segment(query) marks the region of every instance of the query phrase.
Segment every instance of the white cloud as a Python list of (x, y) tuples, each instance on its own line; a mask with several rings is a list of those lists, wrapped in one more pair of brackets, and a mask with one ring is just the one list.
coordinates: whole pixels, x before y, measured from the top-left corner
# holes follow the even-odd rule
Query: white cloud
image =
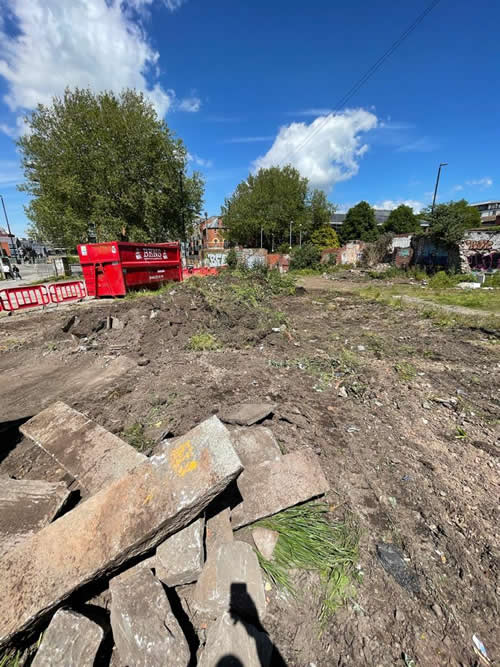
[(201, 101), (197, 96), (193, 96), (182, 99), (178, 106), (179, 110), (189, 112), (199, 112), (201, 105)]
[(438, 144), (434, 141), (428, 137), (425, 136), (418, 139), (402, 145), (398, 147), (397, 152), (432, 152), (438, 148)]
[(321, 116), (309, 124), (303, 123), (293, 123), (287, 126), (282, 126), (271, 148), (264, 156), (260, 156), (253, 164), (253, 169), (266, 168), (277, 165), (290, 164), (297, 168), (301, 175), (308, 178), (313, 186), (329, 190), (335, 183), (349, 179), (357, 173), (359, 168), (359, 160), (369, 147), (361, 141), (360, 134), (377, 126), (377, 116), (363, 109), (352, 109), (335, 115)]
[(331, 109), (327, 108), (311, 108), (302, 110), (286, 112), (286, 115), (291, 116), (299, 116), (312, 117), (325, 116), (335, 112)]
[(464, 186), (460, 184), (456, 185), (452, 188), (453, 193), (454, 192), (458, 192), (463, 190), (464, 188)]
[[(34, 109), (38, 103), (49, 104), (54, 95), (61, 95), (66, 87), (89, 87), (98, 91), (109, 89), (120, 91), (124, 88), (134, 88), (144, 92), (154, 105), (162, 118), (175, 101), (175, 93), (163, 87), (159, 81), (159, 53), (152, 46), (140, 21), (140, 9), (162, 0), (8, 0), (4, 0), (20, 33), (13, 37), (5, 32), (5, 26), (0, 25), (0, 75), (7, 81), (7, 92), (3, 99), (11, 111), (16, 112)], [(183, 0), (165, 0), (162, 4), (172, 11), (181, 6)]]
[(254, 143), (270, 141), (274, 139), (274, 136), (258, 136), (236, 137), (224, 140), (223, 143), (228, 144), (250, 143)]
[(9, 160), (0, 160), (0, 185), (6, 186), (11, 185), (18, 183), (22, 180), (22, 174), (20, 170), (19, 163), (15, 161)]
[(419, 213), (425, 206), (425, 204), (419, 201), (413, 200), (384, 200), (373, 205), (374, 208), (379, 209), (389, 210), (393, 210), (399, 206), (404, 205), (408, 206), (413, 209), (414, 213)]
[(210, 168), (213, 166), (213, 161), (202, 158), (195, 154), (188, 153), (187, 157), (188, 161), (192, 162), (196, 165), (201, 167)]
[(488, 188), (492, 186), (494, 181), (490, 178), (483, 178), (479, 179), (466, 181), (466, 185), (471, 186), (478, 186), (482, 189)]

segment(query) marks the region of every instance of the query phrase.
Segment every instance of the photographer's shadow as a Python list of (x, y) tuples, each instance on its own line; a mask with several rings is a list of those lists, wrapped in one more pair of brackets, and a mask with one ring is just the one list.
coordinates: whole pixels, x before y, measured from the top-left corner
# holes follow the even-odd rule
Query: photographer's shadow
[[(230, 590), (230, 600), (229, 615), (233, 625), (240, 624), (244, 629), (249, 637), (254, 641), (260, 667), (286, 667), (286, 664), (278, 649), (270, 639), (260, 620), (258, 611), (245, 583), (232, 583)], [(228, 654), (219, 659), (215, 667), (248, 667), (235, 654)]]

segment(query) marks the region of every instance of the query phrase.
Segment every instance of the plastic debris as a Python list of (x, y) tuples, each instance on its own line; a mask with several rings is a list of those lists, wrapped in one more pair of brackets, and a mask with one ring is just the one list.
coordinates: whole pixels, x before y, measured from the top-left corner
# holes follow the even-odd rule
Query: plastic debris
[(472, 638), (473, 640), (475, 653), (480, 657), (484, 664), (490, 665), (491, 661), (488, 656), (485, 646), (475, 633)]

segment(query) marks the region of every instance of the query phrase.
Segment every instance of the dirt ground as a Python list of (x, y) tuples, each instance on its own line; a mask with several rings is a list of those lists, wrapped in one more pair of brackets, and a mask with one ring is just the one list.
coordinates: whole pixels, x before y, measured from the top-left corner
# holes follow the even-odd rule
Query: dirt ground
[[(22, 313), (0, 318), (0, 376), (2, 380), (0, 474), (53, 480), (58, 474), (35, 447), (17, 436), (17, 424), (59, 398), (149, 453), (164, 434), (181, 435), (202, 420), (242, 400), (271, 400), (279, 405), (274, 415), (263, 423), (272, 430), (285, 453), (308, 445), (316, 451), (332, 488), (327, 500), (339, 517), (350, 511), (357, 517), (362, 531), (360, 565), (362, 577), (355, 594), (320, 634), (317, 622), (318, 600), (311, 578), (305, 574), (300, 596), (295, 601), (272, 589), (263, 625), (288, 666), (482, 665), (473, 649), (473, 633), (484, 642), (491, 660), (500, 659), (499, 570), (500, 337), (469, 328), (439, 326), (412, 309), (400, 309), (362, 299), (332, 282), (304, 279), (298, 293), (271, 297), (269, 312), (257, 314), (250, 306), (219, 308), (215, 278), (207, 278), (202, 289), (187, 284), (156, 296), (80, 305), (50, 312)], [(404, 552), (409, 569), (419, 578), (419, 593), (400, 586), (382, 566), (375, 546), (382, 542), (393, 542)], [(216, 337), (219, 348), (203, 352), (190, 349), (190, 337), (208, 331)], [(116, 317), (112, 330), (105, 327), (107, 316)], [(74, 315), (78, 318), (65, 333), (66, 326)]]

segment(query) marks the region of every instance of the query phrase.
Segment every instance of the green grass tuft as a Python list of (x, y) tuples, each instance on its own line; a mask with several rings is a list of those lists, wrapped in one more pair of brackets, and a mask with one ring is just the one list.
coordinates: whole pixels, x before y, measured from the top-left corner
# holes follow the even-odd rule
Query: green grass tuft
[(137, 422), (122, 430), (121, 437), (139, 452), (144, 452), (150, 449), (154, 445), (154, 441), (151, 439), (146, 437), (144, 431), (144, 424)]
[(417, 373), (415, 366), (409, 362), (402, 361), (395, 365), (395, 369), (401, 379), (405, 381), (409, 381), (415, 378)]
[(214, 350), (220, 348), (221, 346), (220, 342), (217, 340), (216, 336), (207, 332), (201, 332), (190, 337), (188, 345), (189, 349), (196, 351)]
[(360, 577), (356, 566), (359, 556), (359, 527), (352, 517), (344, 521), (328, 521), (328, 505), (321, 503), (311, 503), (289, 509), (260, 521), (255, 524), (280, 533), (271, 562), (258, 553), (259, 562), (269, 580), (278, 587), (287, 591), (293, 595), (297, 594), (291, 581), (290, 570), (300, 569), (319, 573), (322, 586), (322, 599), (319, 620), (323, 627), (335, 612), (354, 592), (353, 582)]

